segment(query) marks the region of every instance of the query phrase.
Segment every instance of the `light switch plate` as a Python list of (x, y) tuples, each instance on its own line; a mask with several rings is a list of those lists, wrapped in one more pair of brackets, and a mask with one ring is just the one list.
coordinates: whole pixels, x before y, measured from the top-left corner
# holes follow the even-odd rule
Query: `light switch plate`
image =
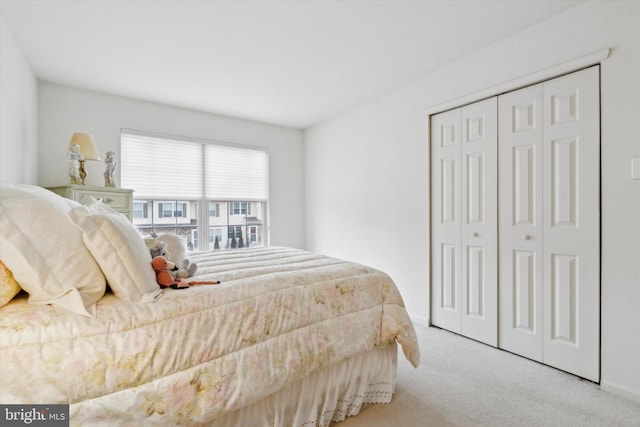
[(631, 178), (635, 180), (636, 179), (640, 179), (640, 157), (636, 157), (631, 159)]

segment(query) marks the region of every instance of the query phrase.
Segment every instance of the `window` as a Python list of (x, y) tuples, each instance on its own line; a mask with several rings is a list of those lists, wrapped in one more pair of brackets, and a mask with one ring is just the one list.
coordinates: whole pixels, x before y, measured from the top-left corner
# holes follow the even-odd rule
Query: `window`
[(216, 203), (210, 202), (208, 204), (208, 216), (211, 217), (219, 217), (220, 215), (220, 203)]
[(197, 228), (198, 209), (199, 201), (193, 201), (163, 200), (143, 199), (134, 199), (133, 206), (133, 223), (142, 235), (148, 235), (154, 233), (165, 233), (170, 232), (184, 237), (188, 246), (197, 248), (196, 232)]
[(133, 204), (133, 216), (134, 220), (139, 219), (147, 219), (148, 217), (148, 203), (145, 201), (139, 201), (135, 200)]
[(177, 202), (173, 201), (171, 202), (162, 202), (158, 203), (158, 214), (159, 218), (173, 218), (171, 217), (180, 218), (185, 218), (187, 215), (187, 202)]
[[(250, 246), (261, 246), (267, 243), (268, 167), (268, 153), (264, 150), (237, 146), (209, 141), (153, 134), (130, 130), (121, 130), (121, 179), (123, 188), (134, 188), (134, 224), (142, 234), (169, 232), (184, 236), (188, 246), (200, 250), (229, 249)], [(206, 240), (197, 238), (206, 235)]]
[(248, 203), (246, 202), (233, 202), (233, 208), (232, 215), (244, 215), (251, 214), (251, 209), (247, 207)]

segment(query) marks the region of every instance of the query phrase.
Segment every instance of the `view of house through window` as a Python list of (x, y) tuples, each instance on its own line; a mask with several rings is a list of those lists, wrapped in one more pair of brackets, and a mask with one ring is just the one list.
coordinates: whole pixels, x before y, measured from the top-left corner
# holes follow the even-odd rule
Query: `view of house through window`
[(142, 235), (172, 233), (182, 237), (189, 250), (227, 250), (267, 245), (267, 183), (268, 159), (266, 151), (184, 138), (163, 136), (127, 130), (121, 132), (122, 187), (134, 189), (133, 223)]
[[(263, 246), (264, 222), (264, 203), (259, 201), (246, 202), (214, 201), (207, 201), (208, 211), (207, 220), (207, 240), (203, 242), (205, 250), (231, 249), (258, 246)], [(172, 233), (183, 237), (189, 250), (199, 249), (199, 227), (198, 216), (200, 201), (171, 201), (143, 200), (134, 198), (133, 222), (137, 229), (144, 235)]]

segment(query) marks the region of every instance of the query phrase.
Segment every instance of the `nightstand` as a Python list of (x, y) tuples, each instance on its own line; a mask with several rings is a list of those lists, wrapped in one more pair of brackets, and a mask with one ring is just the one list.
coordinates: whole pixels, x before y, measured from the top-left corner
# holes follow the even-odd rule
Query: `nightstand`
[(133, 190), (118, 188), (100, 187), (76, 185), (67, 185), (65, 186), (47, 188), (51, 191), (64, 197), (78, 202), (85, 205), (93, 203), (96, 200), (101, 199), (103, 203), (115, 210), (123, 214), (132, 222)]

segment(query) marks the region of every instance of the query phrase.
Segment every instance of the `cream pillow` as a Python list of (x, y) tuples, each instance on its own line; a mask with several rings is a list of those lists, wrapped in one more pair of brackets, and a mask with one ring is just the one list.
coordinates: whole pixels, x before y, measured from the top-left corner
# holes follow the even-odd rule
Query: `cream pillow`
[(33, 304), (48, 304), (87, 316), (95, 316), (95, 303), (104, 295), (106, 287), (105, 279), (97, 263), (83, 243), (82, 233), (69, 218), (68, 212), (79, 203), (64, 198), (40, 187), (29, 185), (5, 185), (0, 186), (0, 257), (29, 296), (29, 302)]
[(13, 297), (19, 293), (21, 289), (18, 283), (13, 276), (12, 272), (6, 267), (4, 263), (0, 259), (0, 307), (6, 305)]
[(119, 298), (138, 303), (155, 301), (161, 294), (161, 290), (156, 281), (155, 273), (151, 265), (151, 255), (142, 237), (125, 216), (104, 205), (100, 200), (88, 206), (79, 206), (71, 210), (70, 217), (82, 230), (85, 244), (89, 249), (101, 268), (113, 293)]

